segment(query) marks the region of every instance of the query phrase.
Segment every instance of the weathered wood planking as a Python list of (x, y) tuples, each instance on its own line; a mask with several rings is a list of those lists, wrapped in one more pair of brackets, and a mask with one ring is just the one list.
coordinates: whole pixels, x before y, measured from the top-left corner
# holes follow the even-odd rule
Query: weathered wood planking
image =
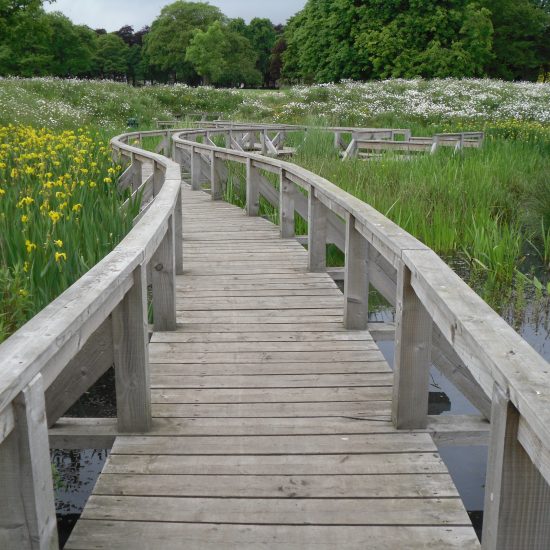
[[(110, 457), (82, 517), (68, 542), (67, 549), (102, 548), (276, 548), (280, 549), (337, 548), (476, 548), (480, 547), (460, 499), (429, 433), (397, 432), (390, 420), (393, 375), (368, 330), (347, 331), (343, 326), (344, 297), (327, 273), (308, 273), (308, 252), (294, 240), (280, 238), (279, 231), (263, 219), (245, 217), (239, 209), (183, 188), (184, 219), (183, 276), (176, 278), (177, 331), (153, 333), (149, 349), (152, 389), (152, 430), (146, 434), (117, 436)], [(322, 247), (319, 243), (314, 264), (322, 266)], [(285, 237), (293, 234), (289, 218), (286, 222)]]

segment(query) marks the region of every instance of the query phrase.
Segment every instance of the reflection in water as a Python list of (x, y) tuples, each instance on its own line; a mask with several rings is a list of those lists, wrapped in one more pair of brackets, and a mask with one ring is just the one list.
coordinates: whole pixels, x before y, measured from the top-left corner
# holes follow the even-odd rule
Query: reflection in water
[(86, 502), (90, 496), (108, 455), (108, 450), (85, 449), (76, 451), (53, 450), (50, 455), (54, 469), (55, 482), (55, 501), (58, 518), (58, 524), (61, 547), (64, 544), (82, 511)]

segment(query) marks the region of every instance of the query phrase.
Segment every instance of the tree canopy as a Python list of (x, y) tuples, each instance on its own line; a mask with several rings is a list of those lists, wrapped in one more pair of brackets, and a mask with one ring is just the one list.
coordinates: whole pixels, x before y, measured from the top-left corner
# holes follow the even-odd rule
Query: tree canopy
[(151, 25), (137, 31), (127, 24), (113, 33), (76, 24), (60, 13), (46, 13), (42, 6), (49, 0), (0, 0), (0, 75), (108, 78), (127, 81), (135, 85), (145, 81), (180, 82), (195, 85), (202, 82), (218, 86), (273, 86), (280, 82), (330, 82), (345, 79), (369, 79), (431, 77), (494, 77), (509, 80), (533, 80), (550, 77), (550, 0), (308, 0), (304, 8), (290, 19), (286, 27), (276, 26), (267, 18), (253, 18), (248, 24), (243, 18), (229, 19), (216, 7), (206, 2), (178, 0), (165, 7)]

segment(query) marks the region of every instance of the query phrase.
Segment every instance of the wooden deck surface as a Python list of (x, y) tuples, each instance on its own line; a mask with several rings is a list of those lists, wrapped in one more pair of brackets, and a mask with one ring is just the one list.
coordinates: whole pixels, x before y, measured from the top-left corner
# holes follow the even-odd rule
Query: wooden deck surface
[(154, 333), (150, 349), (154, 428), (148, 435), (118, 437), (93, 493), (67, 545), (66, 549), (223, 549), (256, 550), (450, 548), (463, 549), (480, 548), (455, 486), (429, 435), (395, 431), (390, 421), (392, 372), (368, 332), (343, 330), (343, 295), (328, 275), (307, 273), (307, 252), (294, 240), (280, 240), (278, 227), (263, 219), (246, 217), (242, 210), (223, 202), (212, 202), (207, 194), (184, 187), (184, 276), (178, 277), (178, 333)]

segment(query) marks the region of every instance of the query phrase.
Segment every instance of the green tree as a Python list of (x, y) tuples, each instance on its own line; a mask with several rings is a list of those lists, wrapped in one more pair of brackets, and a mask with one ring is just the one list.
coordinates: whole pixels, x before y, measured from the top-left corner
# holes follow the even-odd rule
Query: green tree
[(206, 3), (200, 2), (188, 2), (180, 0), (164, 7), (160, 15), (153, 23), (145, 39), (144, 55), (153, 72), (157, 75), (170, 75), (174, 81), (183, 81), (191, 83), (196, 81), (197, 75), (191, 63), (186, 60), (187, 49), (197, 30), (205, 31), (216, 21), (221, 21), (225, 18), (219, 9)]
[(186, 59), (203, 79), (203, 83), (227, 86), (234, 86), (242, 83), (253, 86), (261, 85), (262, 75), (255, 67), (257, 56), (248, 40), (240, 34), (232, 30), (230, 25), (225, 25), (216, 20), (206, 31), (197, 30), (187, 50)]
[(76, 26), (66, 17), (60, 13), (50, 13), (45, 16), (50, 32), (49, 44), (48, 48), (52, 57), (49, 68), (49, 74), (61, 77), (90, 76), (94, 75), (94, 64), (97, 45), (96, 33), (86, 26)]
[(351, 0), (309, 0), (303, 10), (291, 20), (285, 32), (288, 47), (283, 56), (284, 63), (283, 74), (287, 79), (321, 82), (336, 81), (345, 78), (360, 78), (472, 76), (484, 75), (484, 68), (491, 58), (492, 28), (489, 11), (470, 0), (366, 0), (362, 2)]
[(129, 51), (127, 44), (118, 36), (113, 33), (108, 33), (97, 36), (97, 51), (96, 56), (97, 70), (102, 78), (119, 79), (126, 76)]
[(274, 25), (268, 18), (253, 18), (246, 30), (245, 36), (249, 41), (258, 58), (255, 66), (262, 75), (264, 85), (269, 85), (270, 79), (270, 71), (272, 51), (278, 38)]
[(203, 84), (207, 85), (219, 81), (227, 66), (226, 55), (226, 50), (228, 46), (226, 39), (226, 33), (222, 27), (220, 21), (215, 21), (206, 31), (198, 30), (187, 48), (185, 60), (191, 63), (198, 75), (202, 76)]
[(540, 74), (548, 70), (550, 62), (550, 3), (546, 0), (483, 0), (483, 5), (491, 11), (491, 18), (494, 29), (494, 60), (488, 64), (488, 71), (491, 76), (509, 80), (537, 80)]

